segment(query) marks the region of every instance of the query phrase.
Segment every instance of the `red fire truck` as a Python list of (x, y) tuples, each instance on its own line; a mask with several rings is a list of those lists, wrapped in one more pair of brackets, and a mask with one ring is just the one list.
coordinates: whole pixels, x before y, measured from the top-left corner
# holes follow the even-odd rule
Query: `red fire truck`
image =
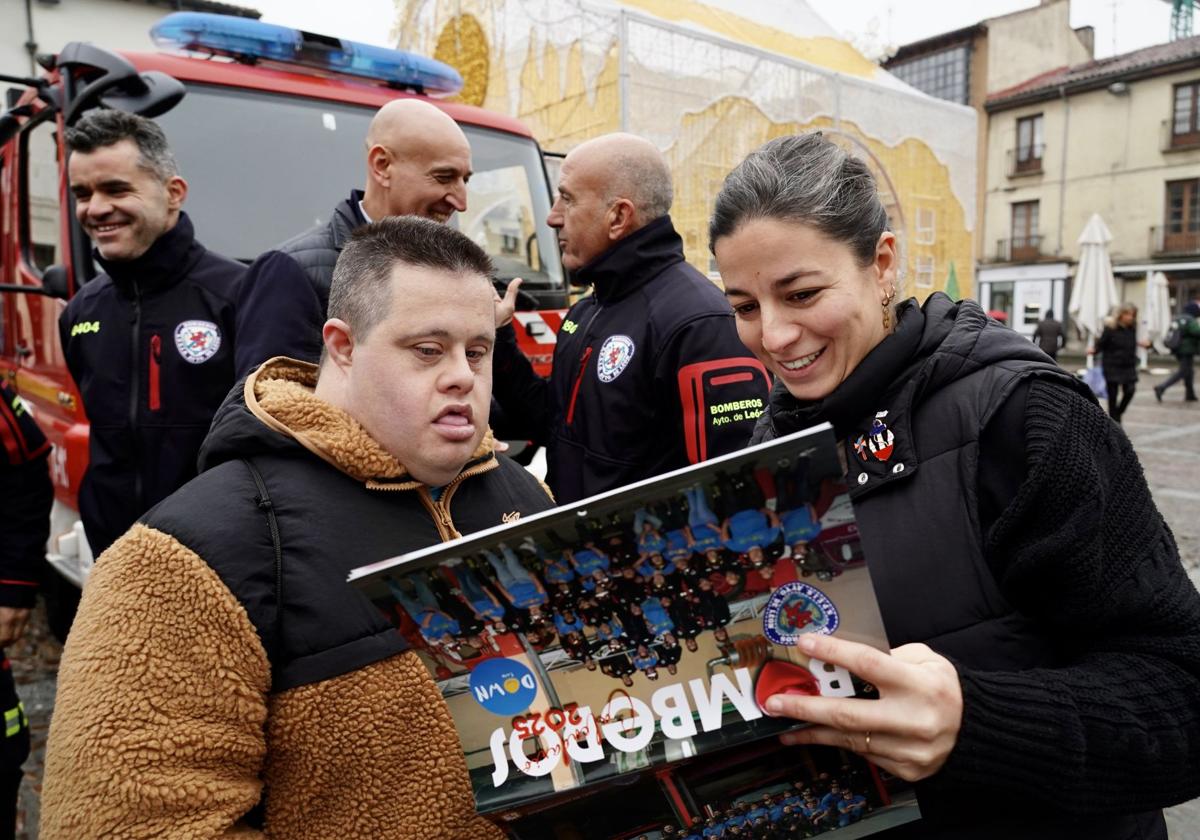
[(0, 370), (27, 402), (54, 445), (51, 466), (57, 492), (48, 558), (64, 577), (81, 586), (93, 559), (78, 521), (76, 492), (87, 462), (88, 420), (65, 366), (56, 322), (68, 299), (95, 275), (89, 242), (77, 223), (66, 177), (63, 131), (93, 107), (119, 108), (152, 117), (163, 127), (190, 187), (186, 208), (203, 242), (213, 251), (248, 262), (274, 245), (328, 218), (329, 211), (364, 178), (363, 142), (372, 113), (391, 98), (425, 96), (460, 123), (472, 146), (474, 174), (469, 185), (469, 209), (453, 222), (491, 253), (501, 281), (523, 276), (526, 310), (517, 314), (519, 340), (535, 365), (547, 373), (567, 291), (554, 234), (545, 224), (552, 196), (541, 151), (528, 130), (514, 119), (436, 98), (453, 93), (462, 80), (452, 68), (430, 59), (241, 18), (178, 12), (161, 20), (151, 32), (157, 44), (177, 52), (119, 54), (79, 41), (42, 60), (43, 78), (0, 77), (11, 85), (0, 121)]

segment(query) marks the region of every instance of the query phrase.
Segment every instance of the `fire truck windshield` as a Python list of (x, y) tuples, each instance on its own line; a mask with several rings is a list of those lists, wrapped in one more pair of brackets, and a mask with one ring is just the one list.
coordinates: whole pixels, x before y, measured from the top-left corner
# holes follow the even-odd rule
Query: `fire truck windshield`
[[(194, 221), (200, 240), (213, 251), (246, 261), (310, 227), (327, 220), (333, 207), (355, 187), (362, 188), (365, 171), (363, 142), (374, 109), (339, 103), (190, 84), (187, 96), (171, 111), (157, 119), (167, 135), (190, 190), (185, 208)], [(472, 148), (473, 175), (469, 185), (468, 210), (451, 221), (487, 250), (497, 265), (498, 278), (525, 277), (525, 289), (533, 293), (563, 289), (563, 274), (553, 232), (544, 223), (551, 202), (538, 149), (530, 139), (471, 126), (463, 126)]]

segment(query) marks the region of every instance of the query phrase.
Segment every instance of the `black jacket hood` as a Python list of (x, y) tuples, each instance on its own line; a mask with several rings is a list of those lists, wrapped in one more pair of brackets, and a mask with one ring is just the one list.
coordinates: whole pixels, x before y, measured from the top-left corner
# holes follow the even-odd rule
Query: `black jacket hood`
[(227, 461), (254, 457), (263, 454), (297, 451), (302, 448), (296, 439), (264, 424), (248, 407), (246, 397), (248, 385), (257, 372), (257, 369), (236, 382), (215, 414), (207, 436), (202, 444), (198, 457), (198, 468), (201, 473)]

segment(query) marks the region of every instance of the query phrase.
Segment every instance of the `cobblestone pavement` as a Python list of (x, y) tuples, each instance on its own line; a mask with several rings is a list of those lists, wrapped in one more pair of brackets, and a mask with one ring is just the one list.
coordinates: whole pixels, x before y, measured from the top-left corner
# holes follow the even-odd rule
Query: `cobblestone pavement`
[[(1194, 582), (1200, 587), (1200, 487), (1195, 480), (1200, 471), (1200, 403), (1182, 403), (1182, 386), (1175, 387), (1160, 405), (1155, 399), (1150, 387), (1162, 379), (1166, 372), (1143, 376), (1137, 394), (1125, 417), (1125, 428), (1138, 452), (1158, 506), (1174, 532), (1183, 559)], [(47, 731), (54, 700), (55, 678), (61, 648), (49, 633), (40, 606), (26, 638), (9, 651), (19, 691), (31, 722), (34, 753), (26, 765), (26, 780), (22, 790), (17, 838), (36, 840), (42, 761)], [(1167, 811), (1170, 840), (1200, 840), (1200, 798)]]

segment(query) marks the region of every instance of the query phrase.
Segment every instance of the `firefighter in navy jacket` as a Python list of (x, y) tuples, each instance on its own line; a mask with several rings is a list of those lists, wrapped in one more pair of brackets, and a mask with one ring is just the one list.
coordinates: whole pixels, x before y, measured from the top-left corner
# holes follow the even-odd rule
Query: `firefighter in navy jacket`
[[(498, 333), (494, 392), (513, 428), (547, 447), (548, 483), (560, 505), (744, 447), (764, 406), (770, 382), (764, 368), (739, 341), (730, 308), (719, 289), (685, 261), (681, 241), (668, 216), (672, 195), (670, 173), (659, 151), (649, 142), (627, 134), (612, 134), (584, 143), (569, 154), (562, 167), (559, 194), (547, 222), (557, 230), (564, 263), (576, 285), (592, 285), (594, 292), (571, 308), (557, 337), (552, 377), (542, 381), (517, 349), (512, 326)], [(511, 313), (512, 287), (497, 318), (504, 319)]]
[(96, 258), (105, 272), (84, 286), (70, 302), (58, 323), (66, 362), (80, 392), (90, 425), (89, 465), (79, 491), (80, 513), (93, 554), (98, 555), (143, 513), (196, 475), (196, 457), (214, 414), (233, 384), (234, 303), (244, 267), (208, 251), (195, 239), (191, 222), (180, 209), (188, 188), (180, 178), (161, 130), (148, 120), (124, 112), (102, 111), (90, 114), (68, 132), (70, 186), (75, 198), (78, 221), (94, 242)]
[[(7, 385), (0, 383), (0, 497), (3, 501), (3, 514), (0, 518), (0, 648), (7, 648), (22, 637), (35, 601), (49, 528), (53, 491), (47, 467), (49, 445), (22, 402)], [(30, 740), (28, 722), (17, 695), (9, 661), (0, 650), (0, 711), (3, 715), (3, 738), (0, 742), (0, 836), (14, 836), (18, 791), (23, 774), (21, 767), (29, 752)]]

